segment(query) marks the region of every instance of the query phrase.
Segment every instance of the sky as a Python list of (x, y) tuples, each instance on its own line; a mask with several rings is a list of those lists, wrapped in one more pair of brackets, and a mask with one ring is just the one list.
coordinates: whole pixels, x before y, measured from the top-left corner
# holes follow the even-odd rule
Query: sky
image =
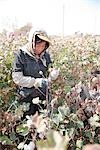
[(96, 34), (100, 34), (100, 0), (0, 0), (0, 32), (4, 29), (9, 30), (9, 31), (23, 26), (27, 24), (28, 23), (32, 23), (34, 29), (41, 28), (47, 31), (48, 34), (53, 35), (70, 35), (76, 33), (74, 32), (89, 33)]

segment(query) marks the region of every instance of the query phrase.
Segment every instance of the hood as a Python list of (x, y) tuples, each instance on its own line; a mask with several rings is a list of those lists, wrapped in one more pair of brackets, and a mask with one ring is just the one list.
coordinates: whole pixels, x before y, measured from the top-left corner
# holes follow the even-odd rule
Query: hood
[(32, 38), (35, 42), (35, 37), (36, 35), (41, 39), (49, 43), (50, 45), (51, 43), (51, 42), (46, 32), (46, 31), (40, 29), (35, 31), (34, 30), (33, 28), (32, 28), (29, 33), (29, 42), (32, 43)]
[(47, 31), (41, 30), (36, 30), (35, 32), (33, 28), (32, 28), (29, 33), (29, 39), (28, 39), (31, 47), (34, 49), (35, 47), (36, 36), (42, 40), (47, 42), (45, 50), (50, 46), (51, 42), (46, 32)]
[[(38, 30), (34, 32), (33, 27), (30, 31), (28, 41), (29, 41), (24, 47), (20, 48), (26, 53), (32, 57), (36, 58), (36, 54), (35, 56), (33, 48), (34, 50), (35, 47), (35, 37), (37, 36), (42, 40), (46, 41), (47, 42), (46, 46), (44, 50), (46, 50), (49, 46), (51, 43), (49, 38), (47, 34), (44, 30)], [(44, 65), (45, 67), (46, 65), (46, 61), (44, 57), (44, 51), (43, 51), (40, 56), (41, 57), (39, 57)]]

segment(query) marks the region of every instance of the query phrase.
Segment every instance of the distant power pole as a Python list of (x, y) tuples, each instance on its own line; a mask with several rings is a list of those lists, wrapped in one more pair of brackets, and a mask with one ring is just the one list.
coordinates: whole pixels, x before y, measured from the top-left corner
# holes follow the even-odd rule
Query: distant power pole
[(94, 34), (97, 34), (97, 12), (95, 12), (94, 15), (94, 28), (93, 26), (94, 30), (94, 32), (93, 30)]
[(63, 17), (62, 24), (62, 38), (64, 38), (64, 34), (65, 30), (64, 32), (65, 28), (65, 4), (63, 2), (63, 9), (62, 7), (63, 11), (63, 12), (62, 16), (63, 14), (62, 19)]

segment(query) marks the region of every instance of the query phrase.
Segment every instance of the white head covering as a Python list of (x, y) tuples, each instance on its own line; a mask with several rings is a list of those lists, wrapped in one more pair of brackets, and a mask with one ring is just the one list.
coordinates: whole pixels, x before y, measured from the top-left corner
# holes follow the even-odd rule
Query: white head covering
[(50, 46), (51, 42), (46, 32), (47, 31), (45, 31), (42, 29), (38, 29), (34, 31), (34, 29), (33, 27), (30, 31), (29, 36), (29, 42), (32, 43), (32, 39), (35, 43), (35, 36), (37, 35), (40, 39), (45, 41), (49, 43)]

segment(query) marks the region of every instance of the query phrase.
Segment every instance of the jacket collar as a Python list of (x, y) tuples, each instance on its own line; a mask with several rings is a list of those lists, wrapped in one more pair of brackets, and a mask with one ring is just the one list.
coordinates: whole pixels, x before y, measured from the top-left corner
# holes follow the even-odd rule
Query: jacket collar
[(27, 43), (29, 44), (27, 44), (23, 47), (20, 49), (29, 55), (30, 56), (37, 60), (40, 59), (45, 67), (48, 66), (46, 64), (46, 60), (44, 56), (44, 53), (46, 52), (42, 52), (40, 56), (36, 56), (34, 52), (31, 47), (31, 44)]

